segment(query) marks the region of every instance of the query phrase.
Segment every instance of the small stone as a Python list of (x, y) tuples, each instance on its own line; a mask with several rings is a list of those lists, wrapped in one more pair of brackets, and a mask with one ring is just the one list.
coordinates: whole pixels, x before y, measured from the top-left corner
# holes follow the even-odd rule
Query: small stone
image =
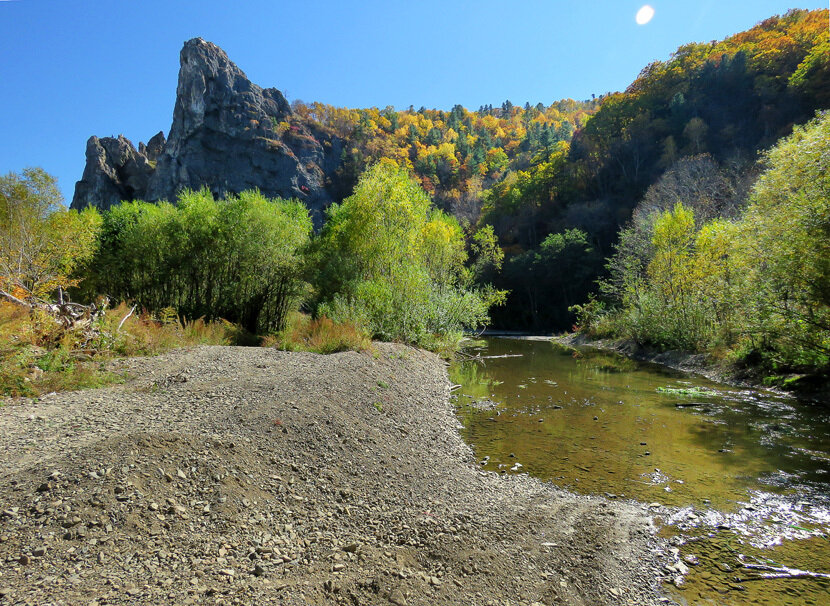
[(25, 554), (19, 557), (19, 563), (25, 566), (25, 565), (29, 565), (31, 562), (31, 557)]
[(434, 576), (430, 576), (429, 578), (429, 582), (432, 586), (436, 587), (440, 587), (442, 583), (441, 580)]
[(333, 570), (334, 572), (338, 572), (344, 570), (346, 566), (342, 563), (337, 563), (333, 565)]
[(358, 543), (351, 543), (346, 545), (342, 548), (344, 552), (350, 553), (354, 553), (358, 551), (359, 545)]
[(252, 573), (255, 577), (260, 577), (264, 576), (266, 571), (265, 570), (262, 565), (258, 564), (257, 564), (254, 569)]
[(407, 606), (407, 603), (405, 597), (400, 589), (396, 589), (391, 592), (389, 597), (389, 601), (397, 606)]
[(105, 555), (103, 552), (99, 552), (97, 557), (97, 561), (99, 565), (103, 565), (105, 563), (106, 557), (105, 559)]
[(340, 591), (340, 587), (336, 584), (335, 584), (333, 580), (329, 579), (323, 582), (323, 586), (324, 590), (329, 593), (336, 593)]
[(151, 502), (148, 506), (149, 510), (152, 511), (158, 511), (159, 507), (158, 503), (154, 502)]
[(33, 556), (38, 557), (43, 557), (46, 553), (46, 547), (39, 547), (35, 549), (34, 549), (32, 553)]
[(180, 469), (177, 469), (177, 476), (181, 479), (187, 479), (187, 477), (185, 473)]

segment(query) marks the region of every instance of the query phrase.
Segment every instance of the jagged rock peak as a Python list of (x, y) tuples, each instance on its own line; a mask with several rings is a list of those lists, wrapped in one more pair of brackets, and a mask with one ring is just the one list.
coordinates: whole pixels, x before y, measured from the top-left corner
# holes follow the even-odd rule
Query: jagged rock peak
[(185, 42), (180, 55), (180, 66), (173, 120), (167, 140), (161, 132), (136, 150), (128, 140), (119, 137), (120, 146), (131, 151), (110, 152), (108, 139), (91, 138), (83, 179), (77, 184), (72, 206), (77, 209), (89, 205), (106, 208), (120, 201), (139, 198), (151, 201), (175, 199), (180, 190), (207, 187), (219, 197), (257, 187), (268, 197), (297, 198), (304, 201), (319, 225), (323, 210), (332, 200), (324, 185), (334, 176), (341, 160), (342, 142), (293, 115), (289, 104), (280, 91), (274, 88), (263, 89), (250, 81), (221, 48), (198, 37)]
[(173, 126), (170, 133), (170, 139), (187, 136), (204, 124), (207, 111), (222, 111), (222, 126), (233, 131), (250, 127), (250, 119), (281, 118), (291, 112), (290, 105), (278, 89), (263, 89), (250, 81), (242, 70), (235, 65), (221, 48), (200, 38), (195, 38), (185, 42), (180, 55), (180, 66)]
[[(137, 151), (131, 142), (121, 134), (117, 138), (111, 137), (100, 138), (93, 136), (88, 139), (86, 149), (86, 165), (82, 178), (76, 185), (71, 208), (82, 208), (88, 206), (94, 206), (103, 210), (123, 200), (130, 200), (143, 195), (147, 188), (149, 178), (153, 171), (152, 163), (142, 151)], [(163, 134), (159, 133), (151, 141), (157, 140), (160, 134), (163, 143)]]

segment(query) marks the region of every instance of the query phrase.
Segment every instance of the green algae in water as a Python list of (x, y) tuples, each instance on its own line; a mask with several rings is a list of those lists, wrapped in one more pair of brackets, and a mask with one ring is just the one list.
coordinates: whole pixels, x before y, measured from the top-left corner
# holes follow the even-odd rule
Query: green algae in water
[[(484, 468), (498, 473), (528, 473), (580, 493), (605, 494), (663, 504), (691, 514), (693, 521), (677, 524), (667, 519), (668, 531), (689, 542), (680, 547), (681, 554), (705, 554), (697, 568), (692, 566), (684, 588), (677, 590), (677, 599), (692, 604), (829, 604), (826, 581), (797, 579), (736, 582), (735, 564), (727, 571), (716, 564), (721, 542), (731, 541), (745, 557), (767, 557), (787, 566), (830, 573), (830, 542), (807, 531), (827, 532), (830, 527), (830, 476), (827, 464), (830, 448), (830, 414), (769, 392), (732, 388), (651, 365), (644, 365), (606, 352), (578, 351), (541, 342), (493, 338), (478, 350), (487, 360), (457, 364), (449, 372), (469, 398), (458, 398), (459, 404), (481, 402), (496, 403), (487, 410), (465, 405), (458, 409), (467, 441), (472, 444), (480, 460), (489, 457)], [(794, 511), (801, 501), (816, 505), (806, 517)], [(725, 522), (741, 530), (717, 530)]]
[(659, 387), (655, 390), (659, 393), (682, 396), (690, 396), (705, 397), (716, 396), (718, 392), (717, 391), (699, 387), (692, 387), (686, 388), (682, 387), (678, 388), (670, 387)]

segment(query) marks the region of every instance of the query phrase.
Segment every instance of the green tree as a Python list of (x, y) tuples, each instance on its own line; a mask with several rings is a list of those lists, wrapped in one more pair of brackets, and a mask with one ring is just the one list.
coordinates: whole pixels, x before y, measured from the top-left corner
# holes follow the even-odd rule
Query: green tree
[(284, 328), (288, 312), (297, 307), (307, 288), (303, 280), (304, 250), (309, 242), (312, 227), (307, 208), (296, 200), (268, 200), (259, 191), (249, 191), (217, 201), (207, 189), (182, 192), (176, 206), (166, 203), (154, 204), (138, 201), (115, 206), (104, 215), (100, 249), (90, 269), (93, 287), (114, 297), (133, 301), (150, 310), (157, 311), (171, 307), (186, 318), (224, 319), (241, 324), (251, 332), (271, 332)]
[(360, 179), (353, 195), (329, 209), (328, 218), (315, 249), (319, 270), (317, 280), (320, 304), (317, 312), (339, 320), (349, 320), (367, 329), (376, 337), (409, 342), (435, 348), (443, 342), (456, 340), (464, 329), (472, 329), (488, 323), (488, 308), (504, 297), (490, 288), (472, 289), (470, 274), (465, 268), (466, 254), (462, 230), (455, 219), (432, 207), (429, 197), (405, 172), (390, 162), (382, 162), (369, 169)]
[(743, 220), (741, 244), (738, 250), (739, 261), (749, 274), (745, 296), (751, 307), (749, 315), (753, 320), (747, 334), (753, 348), (768, 352), (774, 364), (822, 366), (830, 361), (830, 114), (825, 113), (803, 127), (796, 127), (792, 135), (782, 140), (766, 154), (767, 171), (758, 180)]
[(0, 178), (0, 294), (6, 297), (47, 299), (60, 287), (64, 289), (77, 285), (78, 279), (73, 273), (94, 254), (98, 230), (102, 221), (94, 208), (80, 212), (66, 209), (55, 178), (39, 168), (26, 168), (19, 174), (12, 172)]

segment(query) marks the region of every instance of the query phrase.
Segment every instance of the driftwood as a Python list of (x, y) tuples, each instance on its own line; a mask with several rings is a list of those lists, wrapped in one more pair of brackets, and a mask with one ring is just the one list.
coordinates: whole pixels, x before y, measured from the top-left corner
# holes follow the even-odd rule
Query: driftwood
[(795, 578), (803, 578), (830, 579), (830, 574), (801, 570), (782, 566), (778, 567), (766, 565), (750, 564), (744, 564), (743, 567), (753, 571), (766, 571), (744, 579), (745, 581), (756, 580), (782, 579)]
[(68, 301), (65, 296), (63, 290), (59, 287), (57, 303), (48, 302), (33, 296), (23, 300), (3, 290), (0, 290), (0, 297), (26, 309), (33, 313), (39, 311), (50, 317), (65, 330), (80, 330), (90, 333), (88, 340), (97, 334), (96, 321), (104, 316), (108, 303), (107, 298), (99, 305), (94, 304), (84, 305)]
[(129, 317), (131, 317), (135, 310), (136, 310), (136, 306), (134, 305), (129, 312), (120, 322), (117, 328), (117, 331), (120, 331), (122, 327)]

